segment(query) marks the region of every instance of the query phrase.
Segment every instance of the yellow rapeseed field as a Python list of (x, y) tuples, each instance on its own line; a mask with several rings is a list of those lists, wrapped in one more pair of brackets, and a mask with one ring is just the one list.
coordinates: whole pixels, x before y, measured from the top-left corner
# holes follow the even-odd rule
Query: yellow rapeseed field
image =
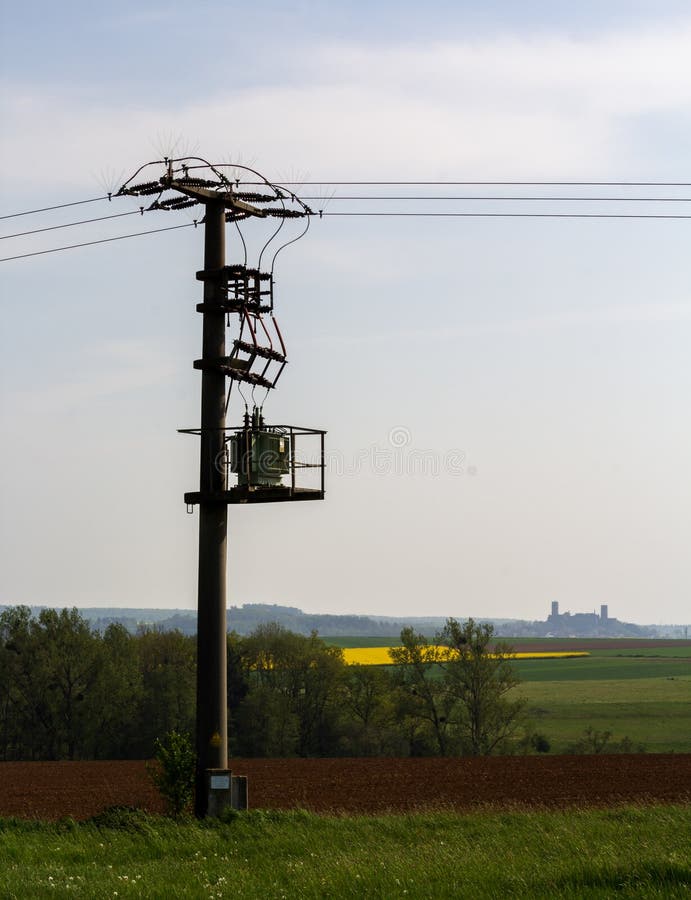
[[(368, 648), (343, 648), (344, 660), (348, 664), (371, 665), (387, 665), (392, 663), (389, 654), (389, 647), (370, 647)], [(582, 657), (591, 655), (584, 651), (548, 651), (546, 652), (519, 652), (511, 655), (511, 659), (556, 659)], [(439, 647), (433, 649), (443, 650), (444, 648)]]

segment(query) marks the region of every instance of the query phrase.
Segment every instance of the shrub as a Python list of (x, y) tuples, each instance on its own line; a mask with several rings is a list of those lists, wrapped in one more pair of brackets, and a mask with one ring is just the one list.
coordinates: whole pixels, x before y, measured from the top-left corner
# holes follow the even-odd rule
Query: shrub
[(155, 765), (149, 769), (150, 776), (161, 794), (166, 801), (173, 816), (177, 818), (189, 812), (194, 798), (196, 758), (191, 738), (188, 734), (171, 731), (165, 735), (163, 739), (156, 739), (154, 743)]
[(646, 749), (643, 744), (635, 744), (627, 735), (618, 741), (612, 741), (612, 731), (598, 731), (589, 726), (584, 730), (581, 739), (568, 745), (565, 751), (570, 754), (581, 754), (644, 753)]
[(535, 732), (530, 737), (531, 748), (537, 753), (549, 753), (551, 748), (550, 740), (543, 733)]

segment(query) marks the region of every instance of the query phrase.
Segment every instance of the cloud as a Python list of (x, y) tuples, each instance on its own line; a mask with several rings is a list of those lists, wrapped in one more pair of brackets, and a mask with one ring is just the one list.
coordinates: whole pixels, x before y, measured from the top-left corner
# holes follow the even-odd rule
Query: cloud
[(585, 39), (542, 36), (531, 39), (509, 37), (407, 46), (326, 44), (297, 55), (293, 71), (287, 73), (285, 56), (261, 86), (223, 92), (195, 104), (148, 107), (145, 98), (125, 103), (108, 97), (108, 85), (63, 90), (47, 84), (38, 89), (19, 84), (5, 86), (4, 170), (41, 185), (85, 186), (85, 174), (104, 166), (135, 168), (152, 154), (151, 143), (158, 134), (178, 133), (197, 143), (205, 155), (227, 156), (228, 146), (253, 157), (270, 173), (296, 164), (316, 177), (480, 178), (503, 177), (575, 178), (620, 176), (637, 164), (634, 131), (649, 114), (691, 115), (691, 22), (672, 30), (613, 34)]

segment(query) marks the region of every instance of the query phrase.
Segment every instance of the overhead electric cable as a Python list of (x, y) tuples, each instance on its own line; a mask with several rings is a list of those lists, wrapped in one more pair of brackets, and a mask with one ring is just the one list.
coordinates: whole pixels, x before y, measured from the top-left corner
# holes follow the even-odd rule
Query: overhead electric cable
[(646, 214), (564, 213), (510, 213), (500, 212), (494, 213), (472, 212), (388, 212), (366, 211), (354, 211), (352, 212), (323, 212), (320, 217), (332, 216), (389, 217), (445, 217), (474, 218), (480, 217), (523, 218), (557, 218), (620, 219), (691, 219), (691, 214)]
[[(374, 181), (357, 181), (324, 180), (320, 181), (284, 182), (281, 184), (302, 185), (348, 185), (363, 186), (367, 185), (376, 186), (382, 185), (403, 186), (427, 185), (432, 186), (573, 186), (613, 186), (630, 187), (635, 186), (666, 187), (691, 187), (691, 182), (670, 182), (652, 181), (648, 182), (628, 181), (488, 181)], [(262, 184), (262, 182), (256, 182), (239, 180), (239, 184)]]
[(58, 209), (79, 205), (95, 202), (102, 200), (111, 200), (110, 194), (105, 196), (70, 202), (53, 206), (25, 211), (9, 214), (1, 215), (0, 220), (28, 215)]
[(135, 214), (139, 215), (143, 215), (143, 209), (139, 209), (112, 215), (62, 224), (43, 228), (35, 229), (23, 232), (6, 235), (0, 235), (0, 240), (35, 234), (64, 228), (71, 227), (128, 216)]
[[(318, 181), (285, 181), (285, 185), (305, 185), (312, 186), (335, 185), (370, 186), (586, 186), (637, 187), (691, 187), (691, 182), (639, 181), (470, 181), (448, 181), (404, 180), (400, 181), (388, 180), (334, 180), (325, 179)], [(0, 215), (1, 220), (112, 199), (112, 194), (106, 194), (101, 196), (8, 214)], [(236, 184), (266, 185), (264, 181), (253, 181), (239, 179)]]
[[(339, 196), (335, 195), (328, 198), (329, 200), (344, 201), (358, 200), (363, 201), (493, 201), (558, 201), (569, 202), (573, 201), (612, 202), (691, 202), (691, 197), (602, 197), (580, 196), (475, 196), (446, 196), (442, 195), (430, 196), (404, 196), (388, 195), (366, 196)], [(302, 200), (323, 200), (324, 198), (316, 196), (302, 196)]]
[(86, 242), (22, 254), (4, 258), (0, 258), (0, 262), (52, 253), (72, 249), (121, 240), (129, 238), (138, 237), (155, 233), (196, 226), (196, 221), (184, 224), (128, 234)]
[[(488, 212), (388, 212), (372, 211), (326, 212), (312, 212), (311, 216), (322, 218), (327, 216), (356, 217), (457, 218), (547, 218), (570, 219), (624, 219), (687, 220), (691, 219), (691, 214), (659, 214), (643, 213), (639, 214), (627, 213), (614, 214), (604, 213), (534, 213)], [(36, 256), (131, 238), (188, 227), (196, 226), (196, 221), (179, 225), (154, 229), (53, 248), (0, 258), (0, 262)]]

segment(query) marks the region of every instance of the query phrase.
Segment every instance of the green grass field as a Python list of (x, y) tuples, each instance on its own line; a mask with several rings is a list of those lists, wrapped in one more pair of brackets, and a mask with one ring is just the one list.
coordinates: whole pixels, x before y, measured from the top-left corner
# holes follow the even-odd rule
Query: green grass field
[(514, 663), (516, 672), (522, 680), (527, 682), (544, 681), (602, 681), (659, 678), (691, 677), (691, 660), (683, 659), (640, 657), (604, 657), (592, 656), (572, 659), (518, 660)]
[[(513, 663), (522, 682), (516, 693), (526, 699), (529, 719), (532, 727), (546, 735), (551, 745), (551, 752), (560, 753), (581, 738), (586, 728), (611, 732), (613, 742), (626, 737), (649, 752), (691, 752), (691, 641), (684, 646), (600, 648), (589, 649), (590, 657), (571, 659), (521, 660)], [(381, 646), (387, 644), (387, 638), (338, 638), (338, 646)], [(558, 639), (543, 639), (544, 650), (562, 650), (564, 642)]]
[(691, 752), (691, 675), (684, 678), (649, 678), (614, 680), (535, 681), (522, 683), (515, 692), (526, 699), (528, 716), (533, 727), (547, 736), (550, 741), (552, 752), (564, 752), (570, 743), (577, 742), (589, 725), (597, 731), (611, 731), (615, 742), (627, 736), (636, 744), (641, 744), (649, 752)]
[(691, 752), (691, 660), (689, 647), (594, 649), (590, 657), (579, 659), (517, 661), (516, 670), (522, 682), (516, 693), (526, 698), (529, 717), (532, 725), (550, 739), (552, 752), (562, 752), (580, 739), (586, 728), (611, 732), (613, 742), (626, 737), (649, 752)]
[(440, 813), (366, 818), (327, 818), (299, 812), (241, 814), (228, 823), (183, 823), (137, 814), (110, 819), (111, 827), (71, 823), (52, 825), (0, 821), (0, 897), (21, 900), (32, 898), (252, 898), (480, 898), (517, 897), (544, 898), (683, 898), (691, 889), (691, 817), (686, 806), (642, 806), (589, 811)]

